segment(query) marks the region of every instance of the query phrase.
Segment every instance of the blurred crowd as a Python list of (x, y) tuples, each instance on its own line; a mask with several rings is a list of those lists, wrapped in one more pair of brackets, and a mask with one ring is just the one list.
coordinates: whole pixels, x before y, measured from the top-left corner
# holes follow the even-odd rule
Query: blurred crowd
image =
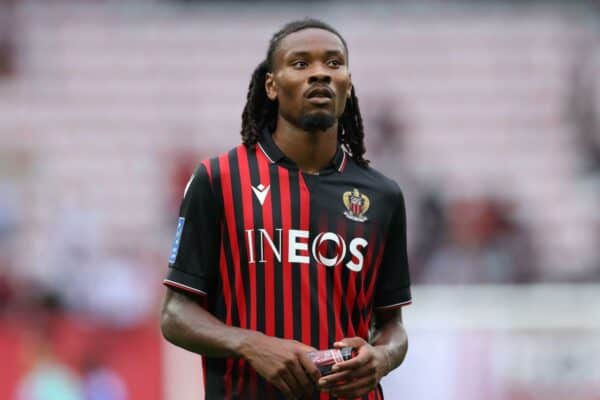
[[(374, 109), (366, 123), (369, 128), (369, 155), (375, 164), (399, 182), (407, 198), (409, 254), (412, 281), (417, 284), (503, 284), (600, 282), (600, 252), (595, 252), (593, 258), (582, 268), (571, 268), (567, 266), (558, 274), (540, 262), (539, 247), (535, 245), (532, 230), (523, 217), (524, 204), (495, 190), (487, 194), (484, 187), (463, 195), (443, 192), (445, 185), (430, 179), (420, 177), (411, 164), (405, 161), (407, 149), (405, 145), (412, 133), (409, 119), (402, 105), (388, 99), (365, 107)], [(593, 76), (589, 76), (590, 65), (578, 66), (574, 79), (572, 100), (566, 106), (569, 110), (577, 128), (579, 171), (576, 179), (586, 182), (593, 202), (597, 208), (600, 203), (600, 118), (594, 108), (594, 99), (590, 87), (593, 82)], [(600, 219), (596, 219), (597, 235), (600, 231)], [(573, 260), (572, 267), (578, 265), (581, 260)], [(579, 69), (589, 72), (585, 77)]]
[[(194, 69), (206, 64), (201, 56), (199, 65), (183, 57), (203, 46), (216, 53), (226, 42), (196, 42), (210, 35), (201, 32), (190, 38), (195, 29), (218, 29), (207, 22), (187, 21), (187, 26), (162, 9), (148, 17), (173, 36), (157, 40), (161, 32), (135, 25), (129, 34), (122, 26), (129, 25), (128, 14), (116, 6), (115, 18), (93, 25), (96, 17), (92, 12), (65, 16), (64, 38), (58, 29), (46, 32), (39, 22), (49, 17), (62, 18), (60, 13), (44, 15), (44, 2), (29, 1), (32, 25), (29, 48), (17, 48), (25, 40), (17, 33), (16, 0), (0, 0), (0, 89), (9, 89), (19, 78), (19, 65), (32, 75), (33, 90), (51, 93), (50, 99), (38, 100), (38, 137), (16, 123), (14, 132), (23, 133), (23, 141), (40, 138), (40, 148), (24, 146), (25, 158), (5, 143), (14, 142), (11, 137), (0, 144), (0, 349), (19, 343), (13, 358), (20, 360), (16, 374), (20, 382), (9, 400), (122, 400), (133, 398), (124, 373), (128, 361), (119, 355), (120, 343), (127, 338), (133, 344), (145, 335), (139, 330), (151, 325), (150, 332), (156, 332), (156, 313), (162, 292), (160, 281), (165, 268), (173, 225), (185, 185), (198, 160), (213, 153), (224, 140), (213, 135), (222, 119), (237, 125), (238, 109), (231, 113), (233, 101), (229, 98), (213, 100), (211, 82), (217, 82), (219, 93), (242, 101), (241, 81), (246, 85), (248, 77), (226, 68), (237, 63), (214, 56), (215, 65), (201, 74)], [(399, 181), (407, 200), (409, 253), (413, 284), (524, 284), (542, 282), (600, 282), (600, 252), (592, 238), (600, 238), (600, 217), (589, 223), (593, 230), (588, 260), (564, 257), (563, 263), (574, 262), (557, 272), (544, 263), (542, 240), (525, 214), (530, 205), (510, 193), (478, 187), (474, 192), (447, 191), (447, 186), (416, 168), (409, 155), (417, 126), (409, 95), (393, 93), (387, 98), (361, 97), (367, 137), (367, 155), (375, 166)], [(598, 107), (598, 43), (596, 34), (574, 46), (573, 62), (564, 78), (568, 93), (559, 118), (573, 138), (577, 167), (574, 176), (567, 177), (578, 192), (564, 195), (569, 198), (585, 192), (594, 211), (600, 203), (600, 119)], [(423, 77), (417, 92), (446, 83), (446, 69), (426, 64), (437, 51), (435, 47), (420, 60), (416, 54), (421, 43), (412, 44), (413, 39), (428, 43), (432, 29), (414, 24), (403, 42), (415, 47), (414, 71), (390, 57), (389, 74), (402, 67), (418, 77), (419, 70), (442, 71), (434, 83)], [(482, 64), (473, 69), (482, 78), (524, 74), (519, 63), (503, 65), (484, 51)], [(138, 233), (115, 229), (110, 212), (120, 209), (127, 228), (136, 225), (132, 215), (138, 206), (156, 230), (141, 238)], [(107, 192), (125, 192), (123, 204), (101, 204), (109, 195), (94, 204), (94, 185), (100, 186), (108, 181)], [(96, 134), (96, 125), (102, 134), (123, 141), (113, 148), (106, 143), (96, 154), (88, 139)], [(109, 30), (101, 26), (106, 22), (115, 24), (125, 36), (121, 43), (111, 43)], [(92, 49), (73, 39), (86, 23), (93, 24), (88, 32)], [(476, 31), (506, 49), (502, 36), (492, 29)], [(149, 58), (151, 66), (141, 62), (150, 53), (160, 54), (171, 50), (177, 59)], [(84, 187), (91, 199), (79, 198), (79, 187), (63, 189), (57, 184), (70, 185), (70, 179)], [(450, 110), (455, 101), (450, 83), (448, 92), (437, 92)], [(78, 168), (88, 165), (99, 180), (90, 184)], [(457, 46), (479, 45), (468, 30)], [(553, 49), (554, 41), (545, 42), (541, 34), (541, 59)], [(114, 118), (131, 117), (122, 125), (107, 123), (106, 107)], [(53, 108), (56, 92), (64, 95), (65, 109)], [(48, 71), (40, 67), (52, 51), (65, 57), (48, 60)], [(151, 119), (155, 114), (177, 122), (163, 125)], [(89, 102), (82, 117), (69, 109)], [(260, 37), (264, 32), (248, 24), (253, 33), (245, 38)], [(389, 43), (377, 50), (377, 61), (389, 50)], [(27, 85), (14, 84), (15, 93), (26, 92)], [(480, 91), (475, 96), (487, 97), (487, 80)], [(506, 107), (507, 103), (488, 103), (489, 109)], [(38, 170), (25, 160), (41, 159)], [(372, 80), (372, 85), (390, 81), (384, 72), (380, 81)], [(164, 136), (169, 138), (146, 138), (147, 131)], [(577, 242), (577, 229), (564, 237)], [(187, 74), (205, 79), (191, 84)], [(31, 180), (47, 189), (32, 190)], [(562, 219), (555, 226), (558, 236), (563, 229)], [(362, 40), (363, 52), (373, 46)], [(8, 115), (15, 105), (6, 100)], [(197, 120), (207, 120), (204, 132)], [(0, 139), (15, 133), (0, 131)], [(456, 56), (471, 60), (467, 51)], [(72, 49), (82, 53), (69, 59)], [(520, 59), (520, 52), (504, 58)], [(116, 50), (104, 59), (104, 50)], [(125, 59), (137, 50), (143, 54)], [(26, 240), (37, 238), (44, 246)], [(56, 40), (44, 38), (58, 32)], [(238, 32), (233, 32), (236, 41), (242, 40)], [(18, 58), (20, 49), (29, 57)], [(44, 138), (53, 135), (57, 144)], [(72, 136), (70, 129), (83, 131)], [(252, 61), (259, 52), (252, 49)], [(411, 77), (401, 83), (411, 85)], [(548, 122), (540, 116), (540, 126)], [(490, 75), (484, 75), (489, 62)], [(150, 37), (137, 36), (147, 31)], [(277, 27), (269, 22), (269, 31)], [(513, 160), (507, 152), (507, 164)], [(0, 376), (0, 398), (3, 382)], [(542, 29), (546, 19), (540, 18)], [(600, 215), (595, 211), (584, 215)], [(52, 170), (46, 175), (39, 171)], [(118, 60), (124, 63), (112, 66)]]
[[(44, 257), (44, 265), (25, 271), (19, 269), (17, 251), (27, 251), (28, 246), (19, 243), (19, 235), (27, 223), (27, 216), (23, 214), (17, 185), (12, 184), (13, 178), (5, 175), (0, 190), (0, 348), (9, 363), (16, 361), (10, 372), (19, 379), (8, 400), (126, 400), (130, 398), (127, 385), (121, 372), (124, 368), (137, 368), (137, 349), (130, 345), (150, 334), (155, 339), (151, 345), (158, 354), (158, 335), (155, 328), (155, 314), (159, 296), (157, 263), (152, 257), (127, 244), (109, 247), (102, 245), (102, 235), (93, 210), (78, 210), (74, 207), (57, 214), (51, 236), (44, 239), (50, 244)], [(0, 395), (10, 382), (10, 375), (4, 375), (0, 381)], [(125, 360), (120, 353), (124, 344), (131, 349)], [(149, 368), (156, 371), (158, 366), (154, 365)], [(15, 169), (5, 167), (4, 172)]]

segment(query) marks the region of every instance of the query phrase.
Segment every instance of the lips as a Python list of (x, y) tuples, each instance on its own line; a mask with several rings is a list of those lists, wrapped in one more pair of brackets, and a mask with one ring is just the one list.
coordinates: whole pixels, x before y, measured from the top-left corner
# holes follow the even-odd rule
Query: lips
[(318, 97), (331, 99), (335, 96), (332, 90), (325, 86), (319, 86), (308, 90), (306, 97), (308, 99), (309, 99)]

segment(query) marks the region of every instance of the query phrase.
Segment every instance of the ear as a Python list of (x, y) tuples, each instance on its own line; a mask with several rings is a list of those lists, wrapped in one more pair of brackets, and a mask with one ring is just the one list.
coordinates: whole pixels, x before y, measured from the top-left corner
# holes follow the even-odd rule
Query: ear
[(271, 101), (275, 101), (277, 98), (277, 85), (274, 78), (274, 74), (270, 72), (269, 71), (266, 75), (265, 84), (265, 89), (267, 96)]

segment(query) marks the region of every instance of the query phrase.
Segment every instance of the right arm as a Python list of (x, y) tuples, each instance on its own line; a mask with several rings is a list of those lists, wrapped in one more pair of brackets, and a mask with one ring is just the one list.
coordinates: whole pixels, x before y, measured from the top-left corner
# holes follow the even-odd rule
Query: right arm
[(165, 339), (178, 346), (201, 355), (211, 357), (220, 357), (243, 358), (262, 376), (276, 387), (288, 398), (297, 398), (300, 394), (310, 399), (320, 375), (316, 367), (306, 354), (314, 348), (299, 342), (271, 337), (255, 331), (228, 326), (208, 312), (192, 297), (168, 287), (161, 313), (161, 328)]
[(246, 330), (228, 326), (208, 312), (196, 301), (192, 297), (167, 287), (161, 314), (161, 330), (166, 340), (189, 351), (208, 357), (230, 357), (237, 358), (242, 357), (242, 346), (248, 342), (253, 332)]
[(213, 194), (210, 175), (205, 165), (200, 165), (195, 171), (185, 192), (180, 211), (180, 216), (169, 262), (169, 271), (164, 282), (167, 288), (161, 314), (161, 327), (164, 337), (175, 345), (204, 356), (217, 357), (244, 358), (262, 376), (288, 397), (292, 398), (302, 394), (312, 392), (318, 379), (318, 371), (306, 353), (314, 349), (299, 342), (267, 336), (257, 331), (228, 326), (201, 306), (200, 298), (215, 295), (219, 277), (218, 270), (221, 242), (222, 210), (217, 197)]

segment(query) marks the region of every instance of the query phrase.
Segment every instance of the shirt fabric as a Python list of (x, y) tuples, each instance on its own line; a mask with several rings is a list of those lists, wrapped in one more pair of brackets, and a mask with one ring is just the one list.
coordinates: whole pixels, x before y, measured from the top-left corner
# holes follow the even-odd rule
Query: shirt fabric
[[(404, 198), (397, 184), (372, 168), (359, 166), (339, 145), (331, 164), (316, 175), (303, 173), (275, 144), (269, 132), (263, 132), (260, 142), (252, 148), (240, 145), (228, 152), (200, 163), (186, 188), (166, 279), (163, 284), (202, 297), (207, 310), (228, 325), (260, 331), (271, 336), (296, 340), (320, 349), (332, 348), (334, 342), (346, 337), (359, 336), (368, 341), (373, 309), (398, 308), (411, 302), (406, 243), (406, 224)], [(204, 357), (204, 379), (207, 399), (283, 399), (282, 395), (262, 378), (243, 360)], [(377, 388), (362, 399), (383, 399), (381, 388)], [(315, 399), (330, 399), (327, 393), (315, 393)]]

